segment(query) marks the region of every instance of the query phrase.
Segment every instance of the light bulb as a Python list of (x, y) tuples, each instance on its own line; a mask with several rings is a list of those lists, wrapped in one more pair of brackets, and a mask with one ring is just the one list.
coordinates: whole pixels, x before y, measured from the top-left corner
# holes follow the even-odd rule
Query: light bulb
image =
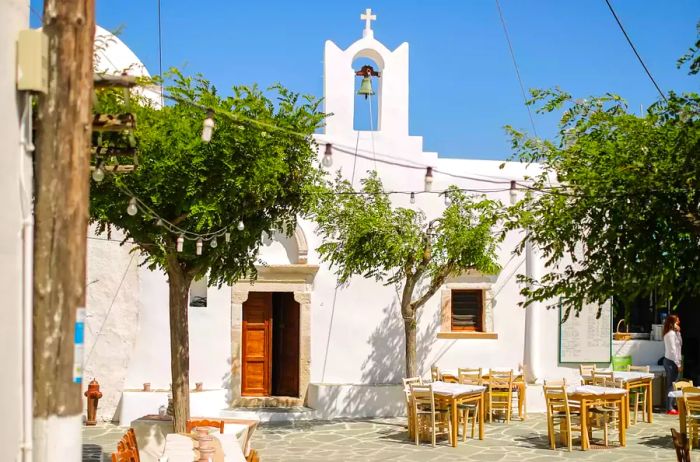
[(514, 180), (510, 182), (510, 204), (513, 205), (517, 202), (517, 197), (516, 180), (515, 182)]
[(239, 221), (239, 223), (237, 225), (237, 229), (240, 231), (244, 230), (245, 226), (243, 222), (244, 221)]
[(199, 238), (196, 243), (196, 255), (200, 255), (202, 254), (203, 242), (201, 238)]
[(132, 197), (129, 202), (129, 204), (127, 208), (127, 214), (131, 216), (135, 216), (138, 212), (137, 201), (136, 203), (136, 198)]
[(164, 226), (164, 223), (162, 219), (160, 218), (159, 217), (156, 223), (156, 226), (160, 227)]
[(410, 202), (411, 204), (415, 204), (416, 200), (416, 197), (414, 192), (411, 192), (410, 195)]
[(210, 142), (212, 137), (213, 131), (215, 124), (213, 117), (214, 117), (214, 113), (212, 110), (208, 110), (207, 115), (203, 122), (203, 126), (202, 131), (201, 138), (203, 142), (208, 143)]
[(322, 160), (322, 165), (325, 167), (331, 167), (333, 163), (332, 152), (331, 144), (327, 142), (326, 146), (324, 156)]
[(215, 237), (211, 240), (210, 245), (212, 248), (216, 248), (218, 244), (216, 237)]
[(177, 252), (181, 252), (183, 251), (184, 241), (184, 237), (185, 236), (181, 235), (177, 238), (176, 244), (176, 248)]
[(230, 238), (231, 234), (228, 232), (227, 231), (224, 235), (225, 239), (225, 242), (228, 243), (230, 242)]
[(100, 161), (92, 173), (92, 179), (96, 182), (100, 183), (99, 182), (103, 181), (105, 174)]
[(433, 178), (432, 171), (432, 167), (427, 167), (426, 169), (425, 182), (425, 190), (426, 192), (430, 192), (432, 188)]
[(451, 198), (450, 198), (448, 193), (446, 191), (445, 193), (445, 198), (444, 200), (445, 206), (450, 206), (451, 204)]

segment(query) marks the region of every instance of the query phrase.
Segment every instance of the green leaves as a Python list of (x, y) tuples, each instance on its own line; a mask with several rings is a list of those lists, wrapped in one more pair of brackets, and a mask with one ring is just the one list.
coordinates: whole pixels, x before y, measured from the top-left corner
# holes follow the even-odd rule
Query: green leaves
[[(411, 289), (402, 303), (418, 309), (442, 285), (447, 277), (472, 269), (485, 273), (493, 274), (499, 270), (496, 255), (497, 246), (501, 238), (493, 229), (502, 217), (502, 207), (497, 202), (469, 197), (453, 186), (448, 192), (451, 202), (440, 218), (428, 222), (422, 212), (407, 208), (393, 207), (375, 171), (363, 180), (361, 191), (354, 191), (350, 183), (338, 177), (325, 193), (321, 192), (312, 215), (325, 242), (318, 248), (321, 258), (334, 268), (340, 283), (346, 283), (354, 274), (391, 284), (403, 281)], [(413, 287), (424, 278), (428, 280), (423, 293), (414, 295)]]
[(523, 161), (540, 163), (543, 172), (534, 181), (525, 201), (512, 209), (520, 219), (509, 224), (511, 228), (522, 226), (528, 231), (529, 238), (541, 249), (551, 272), (542, 277), (535, 289), (525, 288), (521, 292), (531, 301), (561, 298), (566, 307), (578, 310), (587, 302), (602, 302), (613, 296), (629, 298), (653, 288), (662, 292), (686, 294), (699, 291), (700, 283), (696, 275), (700, 269), (700, 228), (694, 220), (700, 209), (698, 198), (700, 163), (699, 97), (693, 94), (679, 96), (671, 93), (668, 102), (658, 102), (643, 118), (627, 113), (625, 102), (619, 97), (611, 94), (585, 100), (574, 100), (559, 90), (533, 93), (544, 111), (563, 110), (558, 142), (536, 140), (511, 129), (511, 141), (517, 156)]
[[(221, 284), (254, 272), (254, 263), (263, 232), (293, 229), (297, 214), (305, 212), (310, 204), (308, 192), (317, 186), (321, 177), (315, 165), (316, 153), (311, 136), (320, 125), (324, 117), (318, 110), (319, 101), (298, 95), (278, 85), (272, 89), (277, 95), (277, 101), (270, 100), (256, 87), (235, 87), (231, 96), (224, 97), (202, 76), (189, 77), (173, 70), (173, 85), (165, 90), (172, 100), (162, 108), (155, 108), (143, 99), (129, 108), (136, 113), (139, 167), (133, 174), (108, 175), (103, 182), (91, 184), (91, 218), (102, 230), (108, 223), (120, 228), (137, 243), (151, 266), (165, 268), (166, 255), (174, 254), (185, 271), (198, 276), (210, 271), (210, 282)], [(231, 225), (231, 242), (227, 244), (221, 236), (215, 249), (206, 244), (202, 256), (195, 255), (195, 242), (188, 239), (182, 253), (175, 253), (176, 236), (157, 226), (155, 217), (142, 213), (130, 217), (125, 211), (129, 198), (124, 189), (129, 190), (163, 218), (190, 232), (206, 234)], [(121, 92), (107, 91), (99, 93), (98, 110), (111, 113), (125, 112), (126, 108)], [(210, 143), (201, 142), (202, 124), (208, 108), (214, 110), (216, 126)], [(237, 231), (236, 223), (244, 221), (245, 230)]]

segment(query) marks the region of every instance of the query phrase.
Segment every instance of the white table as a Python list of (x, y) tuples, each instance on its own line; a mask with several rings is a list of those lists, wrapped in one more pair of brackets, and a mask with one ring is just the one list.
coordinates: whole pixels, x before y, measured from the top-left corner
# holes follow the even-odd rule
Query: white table
[[(613, 380), (621, 384), (628, 392), (632, 389), (636, 389), (643, 388), (645, 393), (646, 415), (646, 422), (652, 423), (653, 419), (653, 380), (656, 374), (650, 373), (629, 371), (613, 371)], [(625, 416), (625, 423), (629, 427), (629, 408)], [(584, 380), (593, 377), (590, 375), (583, 376)]]
[(451, 413), (452, 426), (451, 430), (452, 436), (452, 446), (456, 448), (458, 439), (458, 404), (473, 403), (477, 405), (479, 410), (479, 439), (484, 439), (484, 398), (485, 386), (450, 383), (438, 381), (432, 383), (432, 388), (436, 399), (445, 401), (449, 404)]
[[(194, 441), (191, 437), (179, 434), (172, 433), (165, 436), (165, 445), (162, 457), (167, 457), (168, 462), (193, 462), (195, 457), (194, 450)], [(231, 434), (226, 434), (212, 433), (211, 435), (219, 440), (224, 456), (224, 462), (246, 462), (246, 459), (235, 435)]]

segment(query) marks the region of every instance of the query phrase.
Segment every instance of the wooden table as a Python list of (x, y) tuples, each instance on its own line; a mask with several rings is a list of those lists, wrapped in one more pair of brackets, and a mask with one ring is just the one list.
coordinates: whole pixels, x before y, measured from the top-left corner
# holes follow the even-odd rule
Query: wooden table
[[(514, 387), (517, 387), (518, 403), (518, 417), (522, 420), (526, 420), (526, 408), (527, 404), (526, 391), (527, 385), (522, 371), (517, 371), (506, 368), (492, 368), (491, 370), (499, 372), (505, 372), (512, 371), (513, 375), (513, 383)], [(441, 375), (458, 382), (458, 370), (445, 369), (447, 370), (440, 370)], [(482, 375), (482, 378), (487, 384), (489, 379), (489, 374), (487, 373)]]
[[(613, 371), (613, 379), (620, 384), (623, 388), (629, 392), (632, 388), (644, 388), (646, 411), (646, 423), (653, 423), (653, 384), (654, 374), (641, 372)], [(627, 403), (624, 422), (627, 428), (631, 422), (629, 414), (630, 408), (629, 403)], [(592, 376), (583, 376), (584, 381), (590, 380)]]
[(484, 440), (484, 394), (486, 390), (484, 386), (450, 383), (439, 381), (432, 383), (433, 391), (436, 400), (443, 401), (450, 406), (451, 416), (451, 434), (452, 446), (456, 448), (458, 439), (458, 405), (472, 403), (476, 404), (478, 408), (479, 422), (479, 439)]
[[(603, 402), (616, 404), (622, 420), (624, 421), (625, 403), (627, 400), (628, 390), (621, 388), (614, 388), (589, 385), (567, 386), (567, 395), (571, 400), (580, 401), (581, 417), (581, 444), (582, 450), (586, 450), (590, 448), (590, 442), (588, 438), (588, 408), (593, 404)], [(626, 446), (626, 426), (622, 424), (618, 425), (619, 441), (621, 446)]]

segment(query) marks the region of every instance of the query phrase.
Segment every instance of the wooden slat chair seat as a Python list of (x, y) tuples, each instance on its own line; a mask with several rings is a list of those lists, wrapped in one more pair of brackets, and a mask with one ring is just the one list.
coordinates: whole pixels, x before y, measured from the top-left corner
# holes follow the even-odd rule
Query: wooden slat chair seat
[(700, 435), (700, 388), (696, 387), (686, 387), (682, 389), (686, 412), (686, 426), (688, 434), (687, 435), (689, 442), (689, 448), (692, 450), (693, 445), (698, 446)]
[(573, 412), (569, 404), (569, 400), (567, 395), (564, 381), (562, 385), (553, 386), (546, 384), (543, 388), (545, 396), (547, 411), (548, 434), (551, 449), (556, 449), (556, 441), (555, 426), (559, 422), (561, 441), (567, 445), (570, 452), (572, 450), (573, 440), (573, 432), (577, 431), (581, 432), (580, 414)]
[(690, 448), (688, 439), (686, 434), (679, 432), (672, 428), (671, 429), (672, 438), (677, 457), (677, 462), (691, 462), (690, 453), (691, 449)]
[(186, 420), (186, 432), (191, 433), (194, 428), (199, 427), (209, 427), (218, 428), (220, 433), (223, 434), (224, 430), (225, 422), (222, 420), (216, 420), (201, 419), (197, 420)]
[(506, 422), (510, 423), (512, 411), (513, 383), (512, 371), (502, 372), (498, 372), (489, 370), (488, 397), (488, 406), (489, 422), (491, 422), (494, 411), (500, 410), (504, 412)]
[(451, 441), (450, 422), (449, 412), (438, 409), (435, 404), (435, 396), (433, 391), (432, 384), (409, 384), (410, 388), (411, 400), (413, 405), (414, 423), (414, 433), (416, 445), (419, 445), (420, 438), (422, 429), (431, 433), (432, 447), (436, 447), (436, 437), (438, 433), (446, 433)]
[(140, 457), (137, 442), (133, 428), (129, 428), (117, 444), (117, 452), (111, 454), (111, 462), (140, 462)]

